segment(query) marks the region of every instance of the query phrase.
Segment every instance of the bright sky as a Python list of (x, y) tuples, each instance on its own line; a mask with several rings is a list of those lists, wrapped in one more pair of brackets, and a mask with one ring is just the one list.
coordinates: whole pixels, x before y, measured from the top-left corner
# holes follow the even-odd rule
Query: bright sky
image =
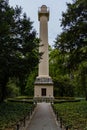
[(48, 40), (50, 45), (52, 46), (54, 44), (53, 40), (54, 42), (57, 35), (58, 34), (60, 34), (61, 30), (62, 30), (60, 26), (61, 23), (60, 20), (62, 17), (62, 15), (61, 15), (63, 11), (66, 11), (67, 5), (66, 7), (66, 2), (72, 2), (72, 0), (9, 0), (9, 4), (14, 7), (17, 5), (22, 7), (23, 8), (23, 12), (25, 12), (26, 13), (29, 18), (30, 16), (31, 21), (35, 22), (34, 23), (33, 25), (35, 30), (36, 30), (39, 35), (39, 28), (38, 13), (38, 8), (42, 6), (43, 5), (45, 5), (50, 8), (50, 18), (48, 24)]

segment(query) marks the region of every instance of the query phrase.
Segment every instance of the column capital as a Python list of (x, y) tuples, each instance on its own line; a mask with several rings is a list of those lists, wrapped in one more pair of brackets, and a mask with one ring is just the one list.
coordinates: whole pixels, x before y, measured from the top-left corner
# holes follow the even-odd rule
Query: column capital
[(38, 19), (40, 22), (40, 17), (42, 16), (46, 16), (48, 19), (49, 22), (49, 8), (45, 5), (41, 5), (43, 6), (39, 7), (38, 12)]

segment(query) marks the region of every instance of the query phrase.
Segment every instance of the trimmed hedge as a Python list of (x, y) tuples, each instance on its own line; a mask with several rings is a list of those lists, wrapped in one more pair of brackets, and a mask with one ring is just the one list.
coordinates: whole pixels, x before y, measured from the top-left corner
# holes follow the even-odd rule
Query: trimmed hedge
[(60, 100), (75, 100), (75, 97), (55, 97), (55, 99)]
[(54, 104), (59, 103), (74, 102), (78, 102), (82, 100), (81, 99), (77, 99), (74, 97), (55, 97), (54, 102)]
[(33, 104), (33, 100), (23, 99), (22, 100), (16, 99), (8, 99), (9, 102), (13, 102), (26, 103)]

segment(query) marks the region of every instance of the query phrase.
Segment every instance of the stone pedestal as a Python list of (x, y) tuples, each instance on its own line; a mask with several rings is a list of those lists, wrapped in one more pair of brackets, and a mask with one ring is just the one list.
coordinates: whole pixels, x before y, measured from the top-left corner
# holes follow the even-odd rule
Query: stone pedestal
[(53, 98), (53, 83), (51, 78), (50, 77), (46, 78), (48, 77), (37, 77), (35, 82), (34, 95), (35, 99), (36, 97), (40, 98), (39, 97), (49, 98)]

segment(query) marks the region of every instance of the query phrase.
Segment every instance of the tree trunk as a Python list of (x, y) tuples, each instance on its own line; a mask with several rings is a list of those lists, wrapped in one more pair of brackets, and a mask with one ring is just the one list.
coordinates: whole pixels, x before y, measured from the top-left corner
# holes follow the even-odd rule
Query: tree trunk
[(26, 77), (22, 78), (20, 76), (19, 81), (20, 91), (21, 95), (25, 95), (25, 79), (24, 78)]
[(85, 99), (87, 102), (87, 89), (86, 87), (85, 95)]
[(2, 76), (4, 77), (3, 80), (2, 82), (1, 80), (1, 89), (0, 87), (1, 91), (0, 102), (3, 102), (7, 95), (6, 85), (7, 85), (9, 79), (8, 76), (4, 75), (6, 76)]

